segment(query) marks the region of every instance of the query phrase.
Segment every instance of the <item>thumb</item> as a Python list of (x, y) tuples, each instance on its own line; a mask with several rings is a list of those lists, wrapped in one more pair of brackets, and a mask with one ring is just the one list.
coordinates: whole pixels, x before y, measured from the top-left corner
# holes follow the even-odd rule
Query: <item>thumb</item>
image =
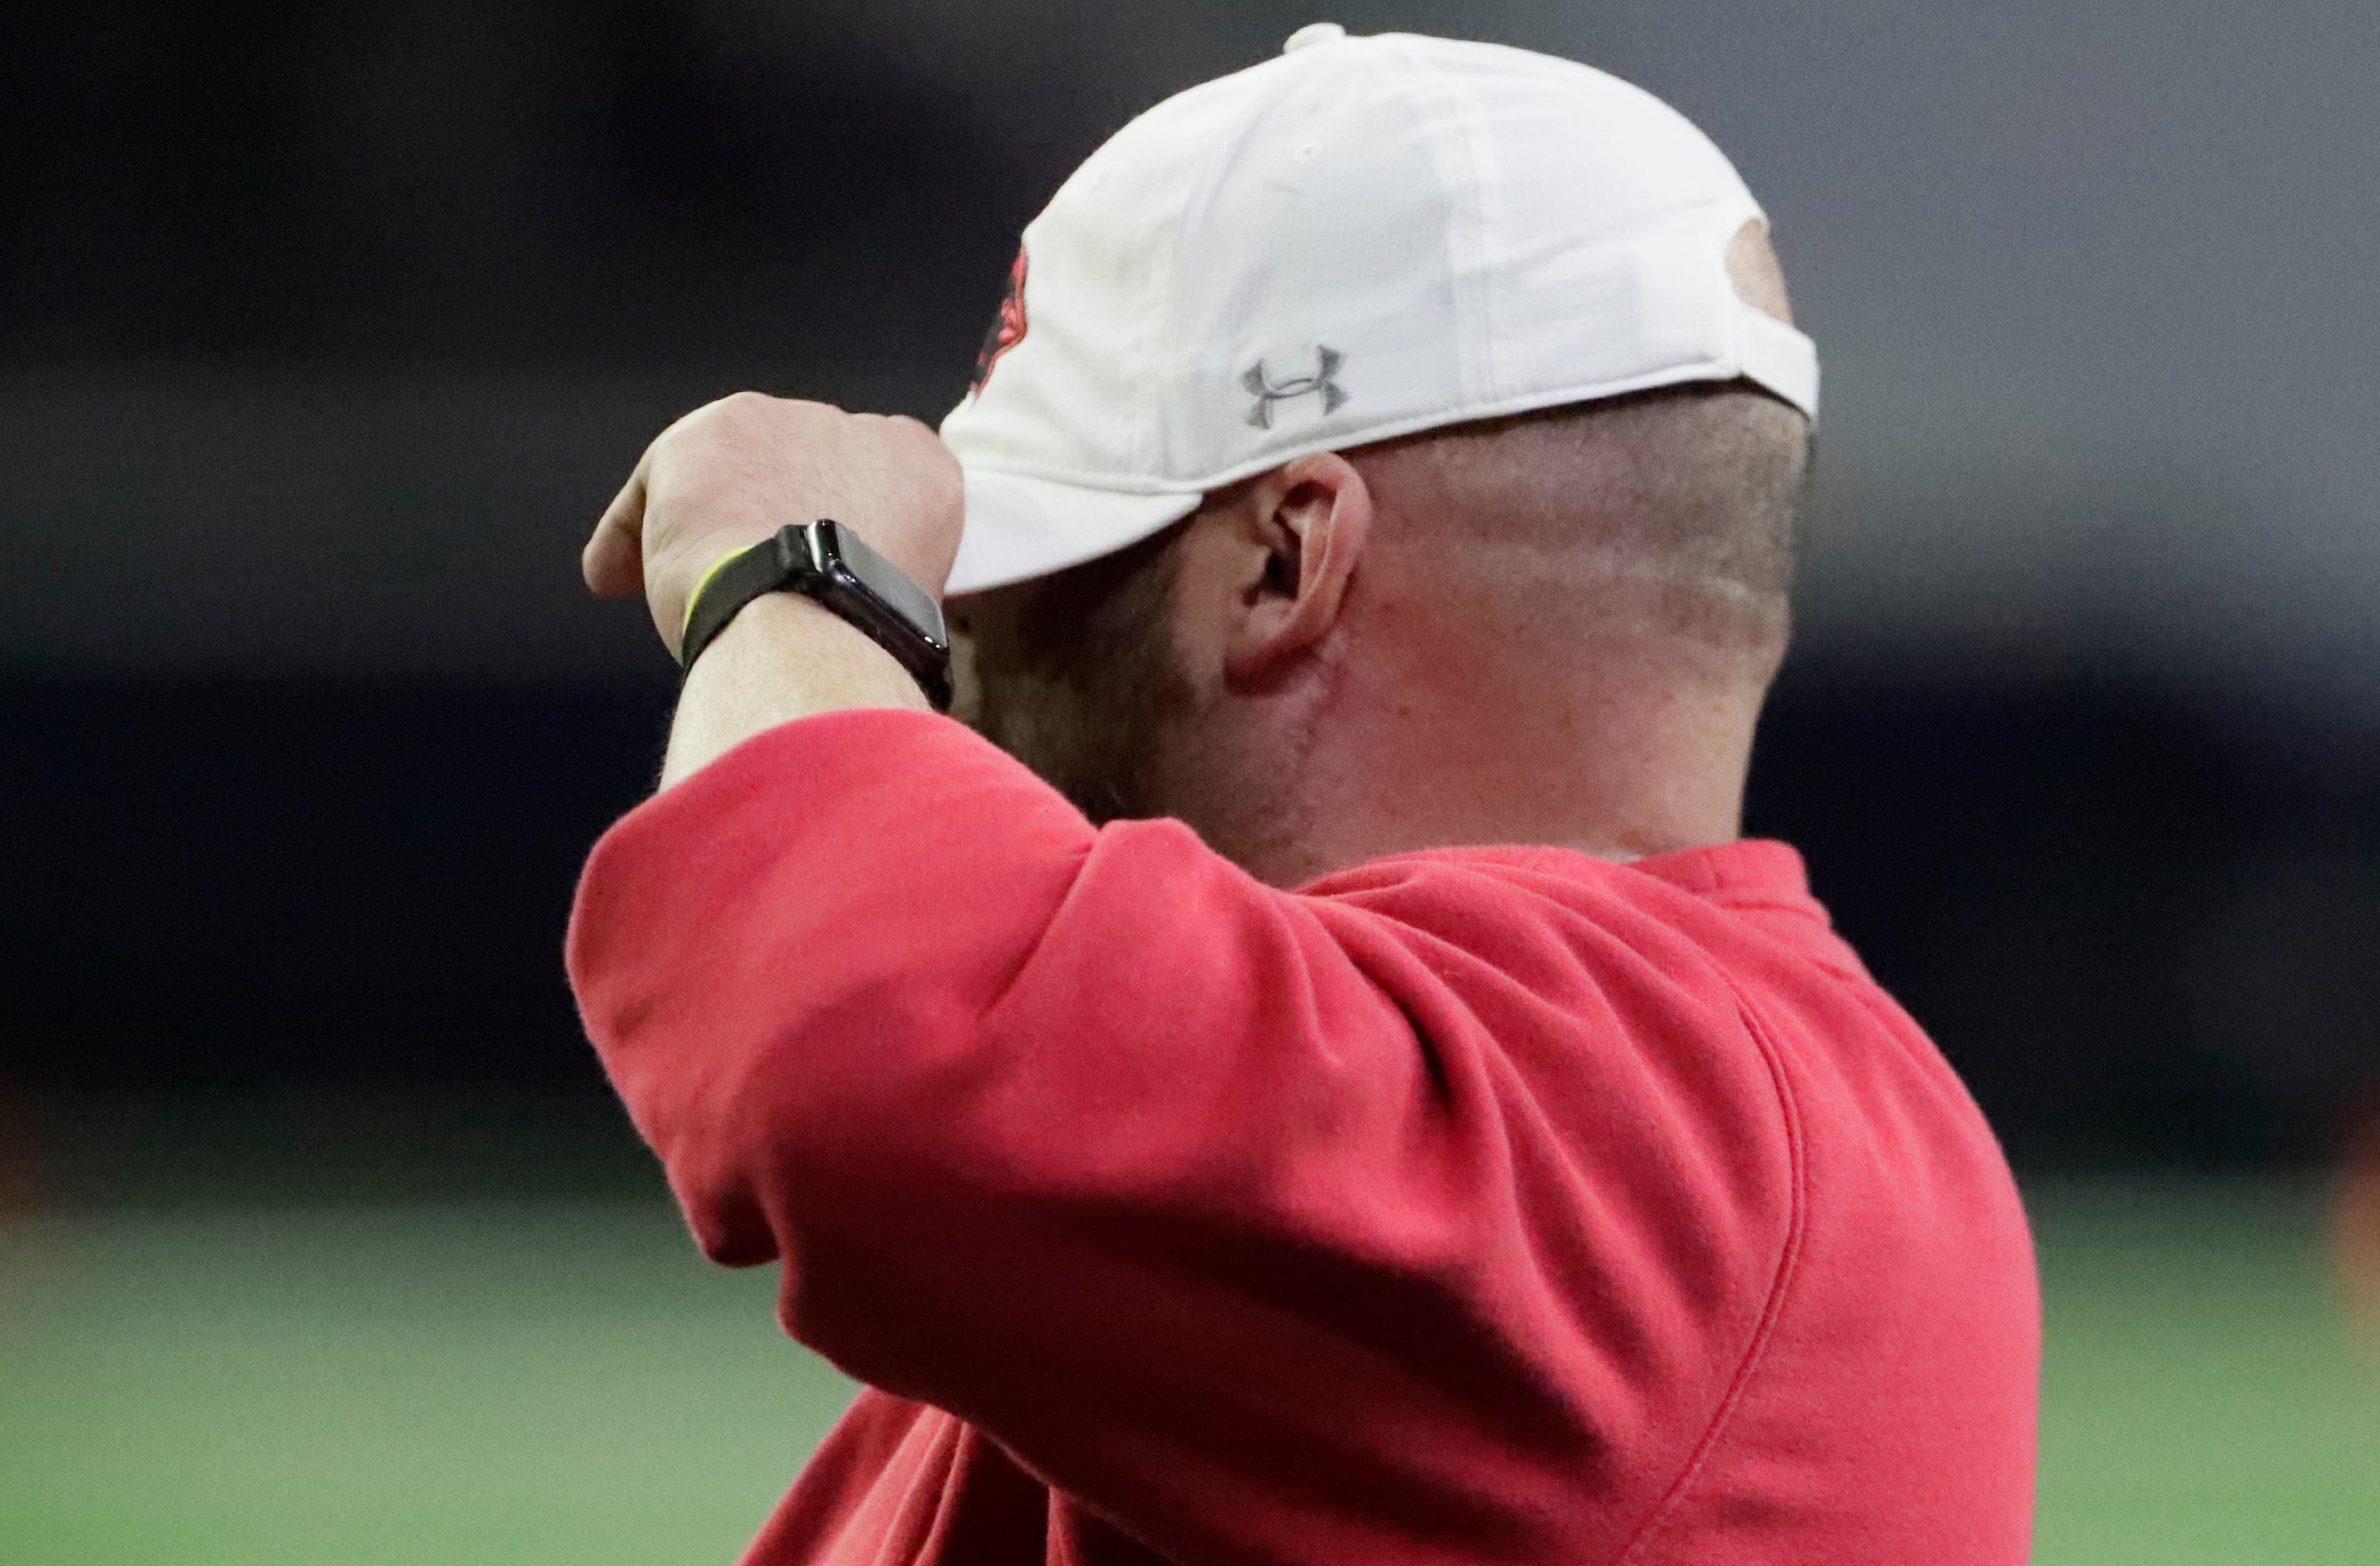
[(603, 513), (581, 552), (582, 577), (590, 591), (601, 597), (631, 597), (643, 592), (642, 528), (647, 494), (644, 460), (640, 463)]

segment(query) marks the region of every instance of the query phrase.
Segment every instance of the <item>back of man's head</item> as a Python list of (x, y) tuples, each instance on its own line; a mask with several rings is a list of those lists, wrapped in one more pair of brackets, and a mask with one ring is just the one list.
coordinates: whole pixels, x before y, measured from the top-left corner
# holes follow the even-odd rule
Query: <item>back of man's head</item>
[(1177, 813), (1260, 873), (1286, 876), (1429, 842), (1552, 841), (1633, 854), (1731, 834), (1754, 716), (1785, 643), (1793, 521), (1818, 390), (1815, 348), (1792, 327), (1762, 213), (1724, 156), (1681, 116), (1637, 90), (1579, 65), (1489, 46), (1306, 29), (1287, 57), (1182, 93), (1118, 133), (1030, 225), (971, 393), (942, 427), (966, 469), (968, 518), (951, 587), (978, 641), (984, 727), (1099, 816)]
[(1552, 678), (1616, 637), (1675, 643), (1678, 657), (1738, 662), (1764, 680), (1784, 648), (1797, 515), (1809, 442), (1806, 421), (1794, 410), (1753, 388), (1701, 383), (1451, 428), (1349, 454), (1381, 515), (1371, 546), (1376, 561), (1436, 577), (1442, 603), (1479, 623), (1484, 640), (1501, 643), (1523, 686), (1532, 664)]
[(961, 601), (961, 621), (978, 639), (978, 722), (1097, 818), (1179, 815), (1249, 868), (1287, 881), (1391, 847), (1454, 842), (1564, 841), (1603, 852), (1644, 853), (1731, 834), (1756, 711), (1786, 646), (1796, 516), (1809, 446), (1809, 424), (1797, 410), (1742, 383), (1701, 383), (1463, 425), (1296, 463), (1228, 489), (1152, 540), (1068, 570)]

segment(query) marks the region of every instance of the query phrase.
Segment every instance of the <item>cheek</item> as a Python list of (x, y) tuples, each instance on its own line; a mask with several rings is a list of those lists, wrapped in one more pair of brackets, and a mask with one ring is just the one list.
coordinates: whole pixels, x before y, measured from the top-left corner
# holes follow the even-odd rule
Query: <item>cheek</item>
[(1062, 791), (1071, 787), (1082, 734), (1089, 726), (1077, 695), (1046, 668), (1019, 664), (979, 652), (975, 665), (977, 705), (971, 722), (983, 736)]
[(1148, 812), (1166, 795), (1160, 737), (1191, 701), (1171, 635), (1172, 588), (1160, 562), (1124, 562), (1106, 565), (1111, 573), (1135, 568), (1113, 580), (1077, 577), (983, 601), (973, 616), (978, 731), (1068, 796), (1096, 821)]

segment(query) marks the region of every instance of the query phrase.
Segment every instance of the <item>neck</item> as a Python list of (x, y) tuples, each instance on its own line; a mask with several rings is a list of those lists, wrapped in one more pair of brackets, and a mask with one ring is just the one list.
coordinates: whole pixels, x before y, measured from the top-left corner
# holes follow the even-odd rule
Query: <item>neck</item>
[(1221, 783), (1243, 808), (1188, 813), (1214, 844), (1268, 883), (1291, 886), (1373, 858), (1426, 848), (1512, 844), (1558, 845), (1620, 861), (1731, 840), (1739, 834), (1743, 784), (1765, 681), (1622, 644), (1597, 649), (1585, 667), (1560, 679), (1439, 649), (1420, 668), (1338, 671), (1338, 678), (1270, 700), (1239, 744), (1222, 743), (1218, 758), (1240, 757)]

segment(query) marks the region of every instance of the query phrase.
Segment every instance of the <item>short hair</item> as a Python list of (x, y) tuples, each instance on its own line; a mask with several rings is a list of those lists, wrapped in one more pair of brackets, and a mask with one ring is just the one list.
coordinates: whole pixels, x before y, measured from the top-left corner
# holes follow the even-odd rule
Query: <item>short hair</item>
[[(1507, 589), (1525, 597), (1524, 576), (1574, 591), (1590, 583), (1627, 594), (1658, 615), (1659, 625), (1724, 648), (1781, 649), (1796, 556), (1797, 524), (1811, 454), (1811, 427), (1800, 411), (1747, 382), (1690, 383), (1442, 429), (1350, 453), (1401, 516), (1425, 529), (1457, 528), (1465, 543), (1501, 545)], [(1525, 572), (1511, 564), (1515, 546), (1524, 554)]]

